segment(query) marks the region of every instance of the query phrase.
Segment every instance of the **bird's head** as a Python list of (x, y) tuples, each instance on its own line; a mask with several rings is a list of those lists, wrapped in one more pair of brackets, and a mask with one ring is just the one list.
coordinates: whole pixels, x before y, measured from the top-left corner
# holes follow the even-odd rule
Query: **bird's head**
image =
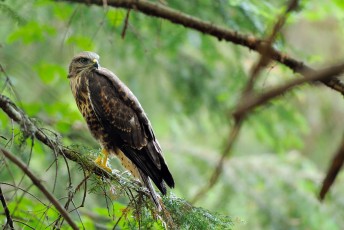
[(99, 55), (93, 52), (85, 51), (74, 56), (69, 66), (69, 74), (68, 76), (69, 78), (74, 76), (83, 71), (91, 71), (100, 67), (99, 64)]

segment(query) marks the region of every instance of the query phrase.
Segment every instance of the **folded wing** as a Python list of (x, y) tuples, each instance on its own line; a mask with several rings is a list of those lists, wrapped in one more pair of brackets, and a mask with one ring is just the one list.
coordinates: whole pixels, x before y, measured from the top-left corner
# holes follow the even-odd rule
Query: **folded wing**
[(118, 148), (144, 173), (152, 179), (162, 193), (165, 195), (166, 191), (164, 180), (170, 187), (174, 187), (174, 181), (172, 176), (168, 169), (161, 152), (161, 149), (154, 135), (154, 133), (149, 121), (136, 97), (132, 93), (113, 73), (104, 68), (100, 68), (89, 76), (88, 83), (91, 103), (99, 121), (100, 121), (109, 136), (110, 136), (114, 146)]

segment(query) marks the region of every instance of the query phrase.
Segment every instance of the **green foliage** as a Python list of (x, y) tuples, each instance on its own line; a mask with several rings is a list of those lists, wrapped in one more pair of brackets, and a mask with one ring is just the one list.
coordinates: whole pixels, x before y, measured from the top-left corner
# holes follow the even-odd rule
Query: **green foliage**
[(15, 31), (7, 37), (7, 42), (10, 44), (16, 41), (21, 41), (25, 44), (28, 44), (34, 42), (39, 42), (45, 40), (43, 39), (48, 39), (49, 36), (54, 36), (56, 33), (55, 29), (47, 25), (41, 24), (35, 21), (30, 21), (25, 24), (25, 26), (23, 26), (19, 29)]
[(169, 197), (164, 197), (164, 202), (167, 208), (170, 212), (173, 218), (178, 224), (178, 229), (193, 229), (197, 230), (216, 229), (232, 229), (233, 225), (232, 221), (229, 217), (216, 213), (212, 213), (202, 208), (198, 208), (194, 207), (183, 200), (172, 195)]

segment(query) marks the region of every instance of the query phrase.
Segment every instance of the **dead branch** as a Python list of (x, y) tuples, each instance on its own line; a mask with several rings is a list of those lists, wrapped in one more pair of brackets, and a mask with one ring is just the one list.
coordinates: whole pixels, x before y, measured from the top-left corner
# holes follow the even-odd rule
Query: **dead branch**
[(22, 161), (6, 150), (2, 148), (0, 149), (4, 156), (21, 169), (31, 180), (36, 186), (47, 198), (55, 207), (68, 223), (73, 229), (79, 229), (72, 219), (71, 218), (68, 213), (64, 208), (52, 194), (44, 187), (40, 181)]
[(327, 172), (327, 174), (325, 178), (324, 179), (322, 187), (320, 192), (319, 195), (320, 200), (323, 200), (334, 182), (340, 170), (344, 163), (344, 139), (343, 139), (338, 150), (337, 151)]
[(121, 35), (122, 39), (124, 39), (126, 34), (127, 28), (128, 26), (130, 13), (131, 9), (128, 9), (127, 13), (125, 18), (124, 25)]
[[(176, 24), (183, 25), (184, 27), (193, 29), (205, 34), (212, 36), (220, 40), (224, 40), (239, 45), (246, 47), (259, 53), (263, 54), (266, 41), (260, 39), (253, 36), (240, 33), (214, 24), (189, 15), (165, 6), (160, 4), (151, 2), (146, 0), (108, 0), (107, 3), (110, 6), (119, 8), (132, 9), (153, 17), (162, 18)], [(302, 62), (287, 55), (273, 48), (269, 50), (271, 60), (272, 59), (286, 66), (295, 72), (301, 74), (314, 70)], [(333, 90), (340, 92), (344, 96), (344, 85), (338, 78), (331, 78), (333, 79), (321, 82)], [(76, 2), (86, 4), (91, 4), (103, 6), (103, 0), (54, 0), (57, 2), (67, 1), (68, 2)]]

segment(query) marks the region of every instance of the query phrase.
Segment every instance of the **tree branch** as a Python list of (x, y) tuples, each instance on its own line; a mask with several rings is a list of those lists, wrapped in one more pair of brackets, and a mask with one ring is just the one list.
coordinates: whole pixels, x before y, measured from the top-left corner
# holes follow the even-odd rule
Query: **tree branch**
[(142, 192), (147, 195), (149, 195), (141, 187), (134, 183), (126, 183), (125, 178), (121, 177), (114, 173), (111, 174), (101, 168), (97, 165), (90, 159), (85, 159), (82, 154), (78, 153), (78, 152), (63, 146), (58, 140), (51, 138), (47, 135), (30, 120), (23, 111), (16, 106), (9, 98), (1, 94), (0, 95), (0, 108), (13, 120), (21, 125), (21, 128), (24, 133), (29, 133), (58, 154), (64, 156), (68, 159), (73, 161), (79, 164), (84, 168), (93, 173), (119, 183), (119, 181), (123, 181), (127, 184), (128, 188), (132, 189), (138, 192)]
[[(243, 46), (262, 54), (266, 51), (266, 42), (251, 35), (246, 35), (211, 23), (178, 11), (162, 5), (144, 0), (108, 0), (107, 3), (109, 6), (128, 9), (132, 9), (153, 17), (163, 18), (173, 23), (181, 25), (185, 27), (193, 29), (205, 34), (210, 35), (220, 40), (224, 40), (239, 45)], [(273, 48), (269, 48), (269, 52), (270, 58), (286, 66), (295, 72), (302, 74), (314, 70), (300, 61), (288, 56)], [(329, 80), (322, 80), (321, 82), (332, 89), (337, 91), (344, 95), (344, 85), (337, 77)], [(58, 2), (64, 1), (71, 2), (76, 2), (86, 4), (91, 4), (103, 6), (103, 0), (54, 0)]]
[(270, 35), (265, 39), (266, 42), (264, 47), (263, 48), (260, 53), (261, 54), (259, 59), (255, 65), (253, 67), (251, 72), (251, 76), (244, 90), (242, 95), (246, 95), (248, 93), (253, 89), (254, 83), (256, 79), (258, 76), (259, 72), (269, 64), (271, 60), (271, 53), (270, 53), (273, 49), (273, 43), (275, 40), (277, 35), (284, 25), (288, 15), (294, 10), (297, 8), (298, 4), (298, 0), (289, 0), (286, 11), (279, 17), (274, 26), (272, 30)]
[(275, 87), (271, 89), (266, 92), (259, 95), (255, 95), (251, 94), (246, 97), (242, 100), (243, 102), (237, 108), (233, 113), (233, 117), (240, 117), (250, 111), (254, 108), (261, 105), (274, 98), (284, 94), (286, 92), (302, 84), (308, 83), (316, 81), (328, 81), (338, 75), (344, 72), (344, 63), (339, 65), (330, 67), (322, 70), (317, 71), (313, 71), (306, 73), (304, 78), (300, 78), (294, 79), (280, 86)]
[(325, 197), (330, 188), (334, 182), (338, 174), (344, 163), (344, 139), (343, 139), (341, 144), (335, 155), (327, 172), (327, 174), (323, 181), (323, 184), (320, 191), (319, 196), (320, 200), (323, 200)]
[(2, 148), (0, 148), (1, 151), (7, 159), (8, 159), (13, 163), (19, 167), (31, 180), (38, 188), (47, 198), (55, 207), (73, 229), (79, 229), (72, 219), (71, 218), (68, 213), (65, 209), (51, 193), (44, 187), (40, 181), (22, 161), (6, 150)]

